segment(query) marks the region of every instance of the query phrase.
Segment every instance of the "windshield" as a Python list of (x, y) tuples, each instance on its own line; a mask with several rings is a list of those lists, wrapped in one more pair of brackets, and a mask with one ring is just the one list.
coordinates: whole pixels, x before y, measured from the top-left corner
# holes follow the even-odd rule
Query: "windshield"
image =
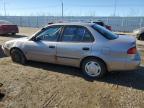
[(117, 35), (103, 27), (96, 24), (91, 26), (93, 27), (92, 28), (98, 32), (106, 38), (110, 40), (113, 40), (118, 38), (118, 35)]

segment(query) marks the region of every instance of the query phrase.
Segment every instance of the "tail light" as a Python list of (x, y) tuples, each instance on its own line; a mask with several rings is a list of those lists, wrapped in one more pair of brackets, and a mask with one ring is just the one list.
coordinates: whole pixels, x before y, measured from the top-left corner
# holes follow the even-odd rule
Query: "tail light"
[(110, 26), (107, 27), (109, 28), (107, 29), (112, 30), (112, 27)]
[(136, 47), (131, 47), (133, 48), (128, 49), (127, 54), (136, 54), (137, 52), (137, 51)]
[(112, 27), (108, 25), (106, 25), (106, 28), (111, 31), (112, 29)]

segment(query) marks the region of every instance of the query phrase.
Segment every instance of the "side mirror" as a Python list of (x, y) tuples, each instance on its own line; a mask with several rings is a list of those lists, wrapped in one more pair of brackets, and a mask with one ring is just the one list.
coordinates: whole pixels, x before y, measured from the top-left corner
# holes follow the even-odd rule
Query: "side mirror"
[(40, 29), (43, 31), (47, 29), (45, 28)]
[(37, 37), (36, 37), (32, 39), (33, 41), (37, 42), (41, 40), (41, 38)]

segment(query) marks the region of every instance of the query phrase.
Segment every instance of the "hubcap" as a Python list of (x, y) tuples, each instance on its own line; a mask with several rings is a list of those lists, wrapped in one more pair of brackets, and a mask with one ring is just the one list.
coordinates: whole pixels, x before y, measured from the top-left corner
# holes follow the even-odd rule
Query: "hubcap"
[(85, 66), (85, 70), (88, 75), (94, 77), (100, 75), (101, 71), (101, 67), (100, 67), (99, 63), (92, 61), (88, 62)]

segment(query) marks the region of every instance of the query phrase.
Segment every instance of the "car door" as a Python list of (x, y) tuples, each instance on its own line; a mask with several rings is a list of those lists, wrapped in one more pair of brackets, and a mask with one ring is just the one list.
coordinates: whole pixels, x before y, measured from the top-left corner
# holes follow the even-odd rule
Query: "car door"
[(86, 27), (80, 26), (65, 26), (62, 34), (60, 42), (58, 42), (57, 47), (57, 63), (67, 65), (74, 66), (78, 67), (81, 59), (82, 58), (85, 56), (90, 54), (91, 53), (91, 49), (94, 39), (89, 31)]
[(25, 43), (24, 47), (24, 51), (25, 49), (27, 59), (30, 60), (45, 62), (54, 63), (56, 62), (56, 54), (57, 40), (59, 36), (61, 30), (61, 26), (52, 26), (45, 29), (42, 29), (33, 39)]

